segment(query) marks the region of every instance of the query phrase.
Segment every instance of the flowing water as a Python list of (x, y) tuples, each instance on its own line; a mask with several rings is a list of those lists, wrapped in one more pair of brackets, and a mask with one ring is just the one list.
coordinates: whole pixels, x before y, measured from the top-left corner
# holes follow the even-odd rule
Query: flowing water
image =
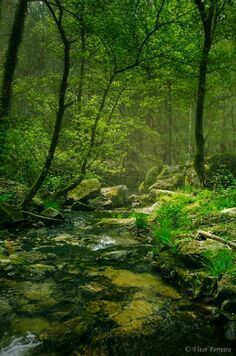
[(213, 353), (209, 347), (219, 347), (213, 355), (222, 355), (222, 348), (227, 348), (226, 353), (230, 356), (230, 345), (221, 337), (221, 332), (202, 307), (189, 301), (175, 289), (164, 281), (152, 270), (150, 262), (152, 247), (148, 238), (138, 236), (131, 219), (113, 219), (93, 214), (75, 213), (70, 224), (50, 227), (39, 227), (11, 235), (1, 241), (10, 253), (5, 262), (7, 266), (0, 275), (0, 355), (14, 356), (27, 355), (112, 355), (147, 356), (196, 354), (205, 347), (204, 355)]

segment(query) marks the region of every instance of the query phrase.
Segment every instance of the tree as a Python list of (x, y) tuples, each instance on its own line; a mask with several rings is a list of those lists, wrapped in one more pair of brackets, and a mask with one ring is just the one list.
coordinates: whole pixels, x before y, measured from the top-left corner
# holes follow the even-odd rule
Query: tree
[(68, 81), (70, 69), (70, 52), (71, 44), (66, 35), (63, 25), (63, 18), (64, 10), (62, 5), (59, 0), (55, 0), (54, 4), (58, 9), (59, 13), (58, 17), (56, 14), (51, 3), (46, 0), (43, 0), (48, 8), (57, 27), (64, 48), (63, 71), (60, 86), (58, 101), (58, 108), (51, 142), (45, 162), (40, 173), (38, 177), (32, 186), (22, 203), (23, 208), (27, 207), (30, 203), (35, 195), (41, 187), (49, 171), (53, 161), (60, 134), (63, 119), (65, 111), (72, 103), (66, 104), (66, 94), (68, 85)]
[(4, 149), (5, 143), (6, 133), (8, 126), (7, 118), (10, 114), (12, 98), (12, 87), (17, 64), (18, 58), (18, 54), (19, 50), (22, 40), (24, 31), (25, 23), (27, 12), (27, 0), (19, 0), (16, 10), (15, 16), (9, 40), (3, 72), (3, 76), (0, 97), (0, 137), (1, 141), (0, 146), (0, 164), (2, 164), (4, 159)]
[(196, 104), (195, 125), (195, 135), (196, 149), (194, 161), (194, 166), (197, 174), (199, 178), (201, 184), (204, 185), (205, 179), (205, 170), (204, 166), (205, 154), (204, 122), (204, 105), (206, 93), (207, 71), (208, 70), (209, 56), (213, 43), (216, 26), (219, 19), (223, 12), (225, 6), (228, 0), (208, 0), (210, 1), (195, 0), (195, 3), (199, 12), (203, 28), (203, 34), (204, 38), (200, 61), (199, 65), (198, 84)]

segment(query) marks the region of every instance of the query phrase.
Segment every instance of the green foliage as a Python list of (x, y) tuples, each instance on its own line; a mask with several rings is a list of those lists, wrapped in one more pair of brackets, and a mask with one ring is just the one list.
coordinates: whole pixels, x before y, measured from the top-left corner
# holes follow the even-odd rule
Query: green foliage
[(198, 216), (207, 216), (211, 214), (216, 214), (225, 208), (230, 208), (235, 206), (236, 198), (236, 189), (234, 188), (229, 188), (227, 189), (223, 189), (216, 191), (205, 189), (199, 192), (199, 193), (195, 198), (195, 202), (197, 203), (196, 208), (194, 211)]
[(5, 202), (9, 200), (10, 200), (10, 199), (12, 195), (8, 194), (0, 194), (0, 202)]
[(47, 200), (43, 202), (45, 203), (44, 204), (46, 208), (50, 208), (59, 209), (60, 207), (58, 202), (54, 201)]
[(154, 229), (153, 232), (154, 239), (156, 243), (159, 243), (166, 246), (171, 246), (173, 242), (173, 234), (170, 220), (166, 219), (164, 221), (164, 218), (161, 222), (159, 227)]
[(142, 213), (136, 213), (134, 214), (135, 220), (135, 224), (138, 230), (139, 229), (147, 229), (148, 225), (148, 216), (146, 214)]
[(234, 255), (233, 251), (226, 249), (222, 249), (215, 253), (209, 252), (205, 253), (204, 258), (203, 264), (205, 268), (209, 273), (211, 275), (217, 277), (221, 276), (222, 274), (229, 273), (233, 270), (234, 264)]
[(187, 204), (191, 201), (192, 201), (192, 198), (181, 195), (177, 195), (174, 197), (169, 199), (169, 201), (163, 203), (156, 213), (156, 219), (159, 224), (165, 224), (166, 220), (167, 219), (172, 229), (175, 229), (191, 227), (191, 220), (186, 209)]
[(223, 154), (219, 155), (219, 154), (211, 157), (208, 161), (209, 166), (207, 172), (206, 170), (207, 176), (207, 185), (209, 186), (217, 189), (222, 188), (226, 188), (234, 185), (236, 177), (236, 155), (230, 154)]

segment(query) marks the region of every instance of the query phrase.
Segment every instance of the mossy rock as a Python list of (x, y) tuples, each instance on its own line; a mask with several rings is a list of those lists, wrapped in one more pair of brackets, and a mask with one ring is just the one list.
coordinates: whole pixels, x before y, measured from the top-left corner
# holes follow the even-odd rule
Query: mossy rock
[(9, 225), (24, 221), (24, 219), (22, 211), (17, 208), (18, 207), (13, 206), (6, 202), (0, 202), (0, 227), (9, 226)]
[(79, 185), (68, 193), (68, 198), (73, 202), (81, 201), (82, 202), (86, 202), (90, 199), (96, 198), (100, 193), (101, 184), (98, 179), (94, 178), (95, 179), (86, 179), (82, 181)]
[(128, 200), (128, 188), (124, 185), (118, 185), (120, 186), (116, 186), (104, 188), (101, 189), (101, 194), (107, 199), (112, 201), (112, 208), (117, 208), (125, 206)]
[(176, 189), (184, 184), (184, 175), (181, 173), (176, 173), (171, 176), (163, 177), (157, 179), (156, 183), (153, 184), (149, 189), (150, 191), (154, 189), (168, 190), (171, 191)]
[(138, 188), (139, 195), (140, 194), (145, 194), (147, 191), (147, 189), (145, 185), (145, 182), (144, 182), (140, 183), (140, 184)]
[(163, 163), (160, 161), (159, 163), (148, 170), (145, 177), (144, 184), (145, 187), (149, 187), (150, 186), (156, 182), (158, 176), (162, 170), (163, 168)]
[(203, 260), (205, 257), (207, 252), (216, 253), (220, 250), (224, 249), (225, 245), (219, 242), (208, 240), (199, 241), (197, 240), (192, 240), (187, 242), (185, 241), (180, 241), (178, 244), (178, 256), (181, 261), (185, 264), (187, 268), (199, 268), (203, 267)]
[(58, 210), (53, 208), (46, 208), (46, 209), (42, 211), (41, 215), (45, 216), (46, 217), (54, 219), (65, 220), (65, 218), (62, 213)]

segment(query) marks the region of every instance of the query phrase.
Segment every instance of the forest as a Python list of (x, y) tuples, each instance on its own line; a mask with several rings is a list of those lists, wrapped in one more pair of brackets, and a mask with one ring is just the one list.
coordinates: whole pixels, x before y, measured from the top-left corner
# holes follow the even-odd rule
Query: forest
[(201, 354), (234, 355), (236, 342), (236, 96), (235, 78), (236, 2), (231, 0), (0, 0), (0, 325), (0, 356), (42, 355), (119, 356), (176, 356)]

